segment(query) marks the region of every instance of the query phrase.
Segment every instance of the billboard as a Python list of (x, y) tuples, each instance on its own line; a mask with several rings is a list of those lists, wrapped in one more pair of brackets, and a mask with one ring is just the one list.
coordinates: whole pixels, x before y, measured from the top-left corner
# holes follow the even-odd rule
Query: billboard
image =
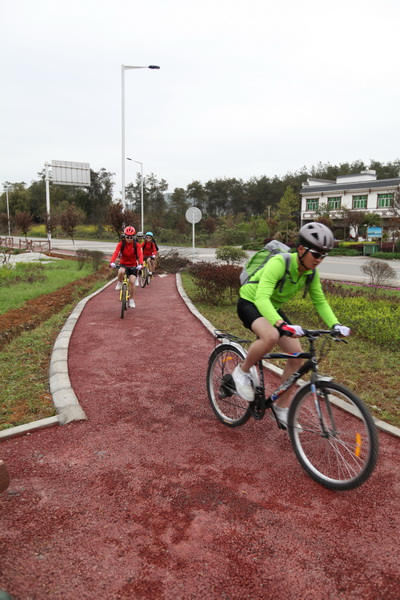
[(375, 238), (381, 238), (382, 236), (382, 227), (368, 227), (367, 230), (367, 237), (368, 239)]
[(88, 163), (73, 162), (67, 161), (59, 161), (53, 160), (51, 165), (52, 167), (52, 182), (56, 184), (79, 186), (90, 186), (90, 164)]

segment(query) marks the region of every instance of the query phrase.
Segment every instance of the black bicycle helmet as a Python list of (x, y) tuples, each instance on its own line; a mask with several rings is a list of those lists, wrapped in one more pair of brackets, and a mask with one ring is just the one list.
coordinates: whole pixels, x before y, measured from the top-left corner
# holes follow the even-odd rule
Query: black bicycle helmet
[(306, 247), (311, 247), (319, 250), (328, 251), (333, 248), (334, 242), (334, 237), (331, 230), (323, 224), (318, 222), (311, 222), (302, 227), (299, 232), (299, 244), (300, 244)]

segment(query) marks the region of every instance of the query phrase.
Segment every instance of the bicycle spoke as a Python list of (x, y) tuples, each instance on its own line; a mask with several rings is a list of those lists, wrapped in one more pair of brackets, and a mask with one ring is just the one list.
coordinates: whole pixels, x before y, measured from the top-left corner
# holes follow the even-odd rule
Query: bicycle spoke
[(213, 409), (218, 418), (226, 424), (233, 427), (242, 424), (247, 421), (250, 416), (248, 408), (248, 402), (237, 395), (232, 377), (232, 373), (236, 366), (244, 360), (244, 357), (239, 350), (232, 346), (228, 345), (222, 345), (217, 347), (210, 357), (207, 378), (207, 389), (210, 402)]
[(363, 483), (371, 474), (376, 462), (378, 450), (378, 440), (374, 424), (368, 411), (359, 398), (339, 384), (323, 382), (318, 382), (318, 395), (312, 392), (312, 386), (305, 386), (294, 399), (291, 414), (292, 420), (300, 422), (301, 428), (291, 428), (291, 440), (298, 459), (307, 472), (320, 483), (334, 489), (351, 489)]

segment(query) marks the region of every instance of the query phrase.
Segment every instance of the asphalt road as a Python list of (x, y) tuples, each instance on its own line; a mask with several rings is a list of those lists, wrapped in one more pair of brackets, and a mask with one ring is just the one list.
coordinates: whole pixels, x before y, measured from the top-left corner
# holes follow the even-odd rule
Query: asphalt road
[[(371, 258), (367, 257), (327, 257), (322, 263), (319, 269), (322, 278), (328, 279), (350, 281), (361, 283), (367, 281), (367, 276), (362, 272), (361, 267)], [(75, 245), (71, 240), (59, 239), (52, 239), (52, 248), (62, 250), (74, 250), (80, 248), (103, 251), (107, 255), (111, 255), (116, 247), (116, 243), (106, 242), (75, 240)], [(215, 248), (195, 248), (193, 253), (193, 248), (189, 248), (175, 247), (178, 251), (194, 261), (211, 261), (215, 260)], [(391, 261), (390, 265), (396, 272), (396, 277), (392, 283), (393, 286), (400, 287), (400, 261)], [(167, 250), (172, 247), (160, 246), (161, 251)], [(23, 238), (13, 237), (17, 244), (19, 239), (25, 239)], [(249, 257), (254, 252), (248, 252)]]

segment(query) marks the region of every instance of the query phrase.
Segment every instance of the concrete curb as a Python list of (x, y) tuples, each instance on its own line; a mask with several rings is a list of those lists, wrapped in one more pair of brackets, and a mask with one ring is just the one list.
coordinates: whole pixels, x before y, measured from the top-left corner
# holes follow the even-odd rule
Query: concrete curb
[(81, 407), (70, 382), (68, 371), (68, 350), (71, 337), (76, 324), (84, 308), (89, 300), (104, 290), (116, 280), (112, 280), (106, 284), (101, 288), (78, 303), (66, 322), (55, 342), (50, 363), (49, 375), (50, 389), (60, 425), (66, 424), (78, 420), (86, 420), (87, 416)]
[[(183, 288), (180, 274), (177, 272), (176, 277), (177, 290), (190, 311), (197, 317), (211, 334), (215, 338), (214, 330), (218, 329), (200, 313), (189, 298)], [(400, 428), (391, 425), (374, 417), (375, 424), (378, 429), (400, 438)], [(278, 367), (264, 363), (266, 367), (276, 373), (281, 374), (282, 370)], [(298, 385), (302, 385), (303, 381), (299, 379)]]

